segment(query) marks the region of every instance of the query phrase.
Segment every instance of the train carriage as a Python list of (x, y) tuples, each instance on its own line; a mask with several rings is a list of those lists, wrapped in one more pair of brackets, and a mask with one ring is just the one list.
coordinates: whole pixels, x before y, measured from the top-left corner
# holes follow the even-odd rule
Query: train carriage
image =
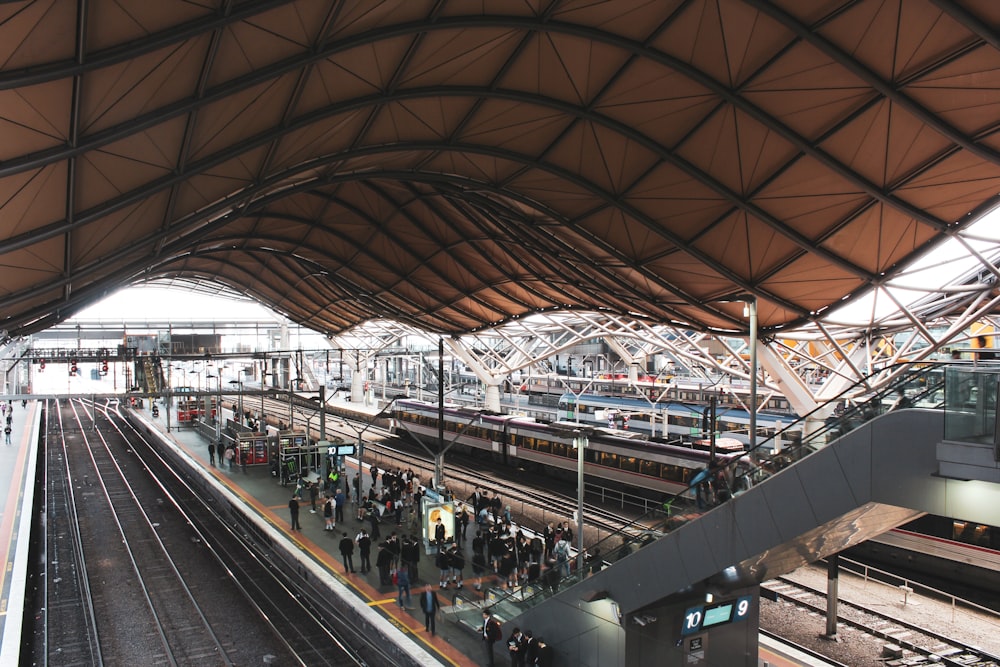
[[(636, 488), (670, 494), (684, 491), (698, 472), (711, 466), (714, 458), (710, 452), (692, 447), (653, 442), (635, 433), (619, 432), (572, 423), (547, 423), (525, 418), (445, 406), (445, 439), (470, 453), (487, 453), (506, 463), (514, 462), (525, 467), (535, 467), (548, 474), (570, 477), (576, 474), (578, 465), (577, 438), (582, 428), (588, 433), (584, 455), (584, 472), (591, 477)], [(394, 417), (394, 431), (421, 439), (438, 437), (438, 406), (416, 401), (397, 401)], [(715, 454), (714, 467), (723, 468), (729, 490), (741, 489), (753, 483), (757, 468), (742, 452)]]

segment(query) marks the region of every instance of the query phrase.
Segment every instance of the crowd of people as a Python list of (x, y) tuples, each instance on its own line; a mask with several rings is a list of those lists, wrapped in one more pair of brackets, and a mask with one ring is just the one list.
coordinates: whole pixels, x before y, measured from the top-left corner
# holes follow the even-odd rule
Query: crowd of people
[[(521, 631), (519, 627), (514, 627), (507, 639), (506, 646), (510, 659), (511, 667), (551, 667), (553, 659), (553, 652), (551, 647), (546, 643), (542, 637), (535, 638), (531, 630)], [(483, 622), (480, 630), (483, 642), (486, 664), (493, 667), (495, 655), (495, 644), (502, 639), (502, 632), (501, 623), (496, 619), (488, 608), (484, 608), (482, 612)]]
[[(372, 465), (370, 485), (357, 474), (347, 483), (334, 487), (330, 479), (299, 480), (288, 504), (292, 530), (300, 530), (300, 503), (309, 502), (309, 513), (322, 514), (324, 530), (339, 538), (338, 547), (346, 574), (372, 571), (372, 550), (380, 587), (395, 587), (397, 604), (401, 609), (422, 611), (427, 633), (436, 634), (436, 617), (442, 603), (437, 591), (464, 588), (466, 567), (471, 566), (473, 587), (477, 592), (492, 586), (510, 590), (523, 585), (539, 585), (546, 591), (554, 594), (561, 579), (571, 573), (573, 531), (569, 524), (549, 523), (539, 535), (525, 530), (514, 522), (509, 505), (504, 505), (499, 494), (476, 488), (465, 502), (456, 502), (448, 525), (439, 517), (427, 532), (436, 572), (420, 578), (420, 560), (422, 547), (422, 504), (425, 494), (413, 470), (382, 470)], [(551, 664), (551, 650), (541, 639), (515, 628), (506, 643), (513, 667)], [(489, 623), (493, 616), (484, 610), (483, 638), (491, 665), (494, 644), (501, 640)], [(353, 503), (356, 526), (348, 530), (344, 520), (345, 507)], [(474, 535), (468, 544), (469, 526), (474, 524)]]

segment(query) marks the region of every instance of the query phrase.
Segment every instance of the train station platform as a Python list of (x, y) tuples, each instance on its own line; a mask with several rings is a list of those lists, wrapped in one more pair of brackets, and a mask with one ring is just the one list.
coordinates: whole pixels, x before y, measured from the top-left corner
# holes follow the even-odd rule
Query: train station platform
[(1, 400), (8, 408), (0, 414), (0, 432), (4, 429), (10, 414), (11, 433), (9, 441), (5, 434), (0, 442), (0, 494), (5, 499), (0, 522), (0, 549), (4, 566), (0, 578), (0, 665), (23, 664), (19, 659), (25, 604), (32, 514), (31, 510), (36, 500), (34, 494), (39, 450), (37, 446), (41, 424), (40, 402), (34, 400), (20, 401)]
[[(211, 464), (207, 439), (190, 427), (173, 425), (167, 433), (164, 409), (155, 419), (148, 408), (137, 411), (143, 419), (156, 426), (163, 438), (185, 452), (208, 475), (213, 477), (243, 503), (247, 511), (252, 512), (282, 534), (299, 552), (302, 560), (316, 564), (337, 580), (357, 604), (377, 611), (394, 627), (400, 638), (413, 641), (439, 664), (461, 666), (485, 664), (481, 638), (466, 625), (454, 623), (448, 616), (457, 588), (440, 589), (437, 569), (432, 556), (425, 553), (422, 544), (417, 580), (411, 583), (411, 609), (401, 609), (397, 603), (397, 586), (380, 584), (378, 570), (374, 567), (379, 543), (374, 539), (371, 554), (372, 571), (360, 573), (358, 550), (354, 552), (355, 573), (345, 571), (338, 545), (344, 533), (353, 539), (361, 528), (369, 529), (369, 522), (356, 520), (356, 505), (352, 503), (345, 507), (344, 518), (332, 531), (326, 531), (321, 498), (317, 500), (316, 511), (311, 513), (309, 494), (302, 494), (299, 519), (302, 530), (291, 531), (288, 503), (295, 492), (295, 484), (284, 486), (272, 474), (269, 465), (229, 466), (217, 455), (215, 466)], [(443, 609), (438, 613), (435, 636), (424, 630), (424, 617), (418, 606), (418, 596), (428, 582), (438, 594)], [(394, 531), (401, 538), (410, 532), (408, 528), (382, 517), (379, 527), (382, 541)], [(357, 474), (357, 461), (351, 458), (347, 463), (348, 479)], [(471, 538), (465, 545), (467, 560), (471, 561)], [(225, 408), (222, 414), (223, 423), (233, 414)], [(497, 650), (496, 661), (509, 660)], [(365, 471), (366, 490), (370, 485), (370, 475)], [(462, 591), (467, 597), (470, 586), (465, 586)], [(466, 567), (466, 574), (471, 575), (471, 567)]]
[[(473, 588), (471, 566), (465, 567), (466, 583), (461, 592), (453, 586), (441, 590), (433, 553), (427, 554), (422, 545), (416, 580), (411, 585), (412, 609), (401, 609), (397, 604), (397, 586), (380, 584), (377, 568), (367, 573), (345, 571), (339, 551), (339, 542), (345, 532), (353, 538), (361, 527), (368, 528), (368, 523), (357, 520), (353, 501), (345, 510), (345, 520), (332, 531), (325, 531), (321, 500), (317, 501), (316, 514), (311, 513), (309, 496), (303, 494), (300, 513), (301, 531), (291, 531), (288, 503), (295, 490), (293, 485), (283, 486), (266, 465), (231, 468), (217, 457), (216, 464), (211, 464), (207, 439), (193, 428), (172, 426), (168, 433), (162, 410), (159, 417), (153, 419), (148, 408), (139, 412), (141, 417), (157, 427), (164, 438), (185, 452), (205, 473), (214, 477), (244, 503), (247, 510), (255, 513), (295, 545), (304, 560), (318, 564), (339, 581), (358, 604), (377, 610), (391, 623), (401, 641), (412, 640), (442, 665), (487, 665), (482, 639), (473, 623), (481, 622), (481, 607), (491, 607), (495, 602), (484, 579), (482, 592)], [(812, 658), (772, 643), (761, 644), (759, 664), (775, 667), (788, 667), (820, 664)], [(437, 634), (432, 636), (424, 630), (423, 613), (419, 610), (417, 597), (427, 583), (437, 592), (442, 605), (437, 621)], [(407, 526), (388, 521), (383, 517), (380, 529), (382, 541), (394, 530), (401, 537), (411, 532)], [(509, 622), (504, 628), (504, 640), (496, 643), (495, 664), (507, 664), (506, 638), (511, 630)], [(471, 541), (474, 523), (462, 547), (468, 564), (472, 560)], [(347, 457), (347, 478), (351, 480), (358, 471), (358, 460)], [(370, 485), (370, 474), (366, 463), (361, 475), (367, 489)], [(226, 407), (222, 414), (223, 423), (233, 415)], [(373, 567), (378, 545), (373, 541), (372, 561)], [(359, 559), (355, 550), (354, 563), (357, 571)], [(545, 638), (535, 631), (535, 638)]]

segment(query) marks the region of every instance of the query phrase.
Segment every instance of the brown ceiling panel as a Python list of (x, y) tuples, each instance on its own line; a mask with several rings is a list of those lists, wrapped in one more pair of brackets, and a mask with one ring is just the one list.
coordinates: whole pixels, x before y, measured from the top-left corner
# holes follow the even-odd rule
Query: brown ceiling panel
[(0, 90), (0, 132), (5, 139), (0, 144), (0, 160), (13, 161), (40, 151), (60, 149), (68, 137), (70, 116), (65, 109), (70, 105), (72, 86), (67, 79), (9, 90)]
[[(657, 0), (657, 2), (643, 2), (622, 4), (613, 2), (601, 2), (597, 3), (582, 1), (564, 3), (554, 8), (552, 15), (554, 19), (588, 27), (624, 37), (630, 40), (641, 41), (647, 37), (650, 27), (662, 22), (665, 16), (669, 16), (685, 5), (687, 0)], [(507, 5), (515, 6), (521, 3), (505, 3), (501, 0), (493, 0), (493, 4), (508, 11)], [(545, 7), (544, 3), (538, 2), (539, 7)]]
[[(547, 146), (557, 139), (573, 121), (554, 109), (538, 105), (518, 103), (512, 100), (499, 99), (480, 101), (463, 128), (459, 139), (463, 145), (471, 147), (476, 146), (490, 147), (515, 155), (531, 156), (535, 154), (539, 146)], [(470, 154), (467, 159), (481, 159), (476, 154)]]
[(23, 335), (66, 318), (121, 285), (148, 280), (216, 280), (329, 334), (372, 319), (393, 318), (440, 333), (464, 333), (552, 307), (606, 310), (709, 330), (746, 331), (740, 308), (717, 300), (749, 293), (757, 295), (764, 332), (792, 327), (882, 281), (974, 219), (1000, 192), (997, 8), (994, 3), (931, 0), (776, 2), (762, 0), (485, 2), (256, 0), (125, 4), (38, 2), (0, 8), (0, 290), (0, 328)]
[(980, 203), (987, 201), (1000, 192), (1000, 164), (986, 162), (965, 152), (954, 153), (934, 164), (933, 169), (928, 169), (899, 188), (899, 196), (914, 205), (933, 213), (936, 218), (949, 222), (959, 221)]
[(61, 236), (43, 242), (26, 249), (5, 253), (0, 267), (5, 277), (2, 288), (5, 295), (15, 295), (40, 281), (57, 282), (63, 273), (63, 263), (61, 259), (64, 255), (65, 241)]
[(688, 76), (655, 61), (634, 60), (609, 84), (605, 93), (595, 105), (597, 111), (620, 126), (629, 128), (638, 136), (645, 137), (655, 144), (669, 149), (675, 146), (696, 127), (722, 102), (709, 88)]
[[(0, 205), (3, 211), (0, 219), (0, 246), (5, 242), (26, 237), (37, 239), (53, 226), (59, 226), (64, 220), (67, 207), (66, 186), (66, 163), (56, 163), (36, 170), (19, 172), (5, 179), (0, 179)], [(5, 260), (0, 252), (0, 265)]]
[[(839, 302), (839, 297), (834, 300), (833, 295), (847, 295), (868, 285), (868, 281), (859, 279), (850, 273), (823, 261), (814, 255), (803, 255), (801, 258), (770, 278), (765, 286), (769, 293), (789, 303), (794, 303), (810, 312), (818, 312)], [(768, 327), (781, 320), (771, 320), (757, 313), (762, 327)], [(780, 311), (775, 311), (773, 316), (778, 316)]]
[(140, 114), (151, 114), (183, 100), (198, 83), (200, 65), (204, 60), (210, 41), (206, 38), (197, 38), (188, 41), (175, 43), (163, 49), (144, 54), (135, 60), (129, 60), (91, 71), (84, 75), (80, 101), (81, 133), (94, 134), (127, 123)]
[(578, 175), (588, 188), (594, 188), (600, 196), (616, 197), (629, 190), (633, 183), (657, 163), (657, 155), (645, 147), (620, 135), (612, 130), (591, 122), (581, 121), (570, 127), (546, 156), (547, 161), (559, 169)]
[(726, 197), (707, 183), (697, 180), (694, 176), (671, 164), (663, 163), (653, 170), (629, 192), (628, 202), (651, 220), (657, 223), (670, 238), (686, 241), (693, 240), (709, 225), (738, 205), (736, 201)]
[(290, 94), (295, 84), (295, 77), (290, 74), (234, 93), (217, 102), (209, 104), (197, 117), (196, 126), (191, 137), (190, 160), (197, 160), (210, 157), (217, 153), (229, 150), (240, 142), (265, 132), (281, 121)]
[(8, 39), (0, 40), (0, 62), (4, 63), (4, 68), (15, 69), (44, 65), (55, 62), (72, 60), (74, 52), (76, 19), (73, 12), (62, 11), (60, 0), (45, 0), (36, 2), (0, 4), (0, 25), (4, 26)]
[[(423, 90), (443, 85), (458, 87), (482, 87), (485, 79), (494, 77), (519, 47), (524, 38), (522, 33), (503, 26), (448, 30), (430, 30), (421, 34), (412, 52), (398, 54), (401, 60), (405, 54), (407, 66), (397, 85), (402, 89)], [(499, 86), (522, 90), (525, 82), (519, 79), (499, 81)], [(376, 47), (381, 61), (397, 62), (386, 58), (389, 52), (383, 52), (381, 42)], [(406, 45), (409, 52), (411, 36), (407, 36), (399, 42)]]
[(854, 72), (843, 67), (824, 53), (801, 42), (791, 42), (787, 47), (776, 54), (776, 60), (746, 84), (746, 100), (804, 138), (813, 139), (828, 131), (869, 101), (877, 97)]
[(939, 134), (934, 132), (912, 114), (896, 105), (883, 101), (869, 106), (821, 142), (819, 147), (833, 158), (869, 183), (880, 188), (897, 186), (951, 149), (953, 145)]

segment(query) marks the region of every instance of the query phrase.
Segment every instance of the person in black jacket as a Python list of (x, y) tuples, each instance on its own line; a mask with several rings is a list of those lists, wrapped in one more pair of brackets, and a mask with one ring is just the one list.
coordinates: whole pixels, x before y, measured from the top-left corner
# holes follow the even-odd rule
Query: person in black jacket
[(380, 585), (392, 585), (390, 574), (390, 570), (393, 562), (393, 555), (386, 543), (379, 544), (379, 550), (376, 559), (376, 566), (379, 571)]
[(370, 552), (372, 541), (367, 531), (362, 528), (356, 537), (356, 543), (359, 549), (360, 561), (360, 572), (365, 573), (369, 572), (371, 568), (370, 557)]
[(514, 627), (512, 632), (507, 641), (508, 650), (510, 655), (511, 663), (511, 667), (525, 667), (526, 663), (526, 656), (525, 652), (526, 646), (525, 641), (525, 637), (518, 627)]
[(481, 632), (487, 663), (489, 667), (494, 667), (494, 643), (502, 639), (502, 628), (500, 622), (492, 616), (491, 612), (487, 609), (482, 609), (483, 623), (481, 627)]
[(463, 579), (464, 575), (463, 571), (465, 566), (465, 556), (457, 545), (453, 545), (448, 552), (448, 563), (450, 568), (452, 579), (452, 583), (456, 583), (458, 589), (463, 588)]
[(436, 630), (436, 615), (437, 611), (440, 607), (440, 602), (436, 592), (435, 592), (430, 584), (427, 584), (419, 597), (419, 605), (425, 616), (425, 631), (429, 631), (433, 637)]
[(343, 559), (345, 572), (349, 572), (354, 573), (353, 557), (354, 547), (354, 542), (345, 531), (339, 545), (339, 549)]
[(294, 495), (289, 501), (288, 505), (290, 513), (290, 518), (291, 530), (301, 530), (301, 526), (299, 522), (299, 504), (297, 499)]
[(419, 544), (416, 539), (409, 535), (405, 535), (401, 544), (401, 554), (400, 556), (402, 564), (408, 568), (411, 583), (415, 583), (418, 575), (418, 567), (420, 555), (419, 550)]

